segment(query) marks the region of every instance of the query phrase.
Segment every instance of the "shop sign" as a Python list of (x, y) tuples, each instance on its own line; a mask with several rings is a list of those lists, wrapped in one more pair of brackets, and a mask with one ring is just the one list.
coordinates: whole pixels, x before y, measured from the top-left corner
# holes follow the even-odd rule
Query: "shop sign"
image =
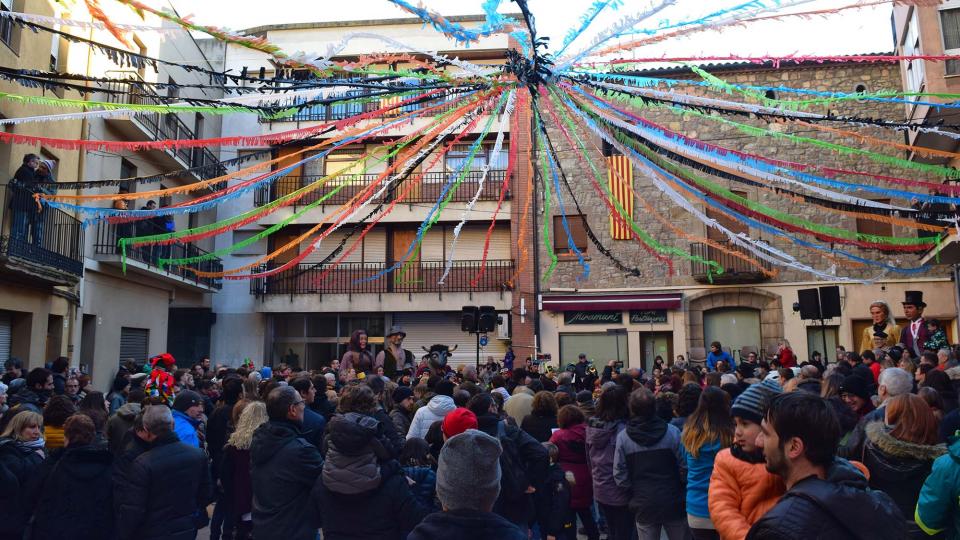
[(630, 324), (667, 323), (667, 310), (630, 310)]
[(622, 311), (568, 311), (564, 313), (564, 323), (568, 325), (591, 324), (622, 324)]

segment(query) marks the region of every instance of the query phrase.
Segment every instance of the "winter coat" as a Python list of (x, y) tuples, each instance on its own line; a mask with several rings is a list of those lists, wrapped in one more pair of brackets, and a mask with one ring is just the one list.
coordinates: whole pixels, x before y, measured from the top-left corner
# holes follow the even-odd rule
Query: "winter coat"
[(174, 420), (174, 431), (180, 441), (197, 448), (201, 448), (200, 439), (197, 432), (199, 422), (181, 411), (173, 410), (172, 413)]
[(126, 397), (122, 393), (118, 392), (112, 392), (108, 395), (109, 407), (109, 414), (113, 414), (126, 403)]
[(398, 459), (405, 443), (405, 436), (400, 434), (389, 415), (382, 407), (374, 411), (371, 416), (377, 420), (380, 424), (378, 438), (391, 458)]
[(586, 431), (586, 446), (593, 484), (594, 498), (599, 503), (611, 506), (626, 506), (630, 498), (630, 492), (616, 484), (613, 474), (614, 458), (616, 446), (616, 437), (626, 426), (626, 421), (606, 422), (593, 418), (588, 421)]
[(42, 410), (47, 399), (47, 396), (42, 396), (28, 387), (24, 386), (15, 394), (8, 396), (8, 406), (15, 409), (18, 405), (22, 410), (31, 410), (42, 415)]
[(22, 447), (12, 438), (2, 438), (0, 442), (0, 537), (21, 535), (26, 525), (38, 493), (41, 478), (39, 474), (44, 458), (34, 450)]
[(575, 482), (571, 487), (570, 508), (575, 509), (583, 509), (591, 507), (593, 503), (593, 491), (590, 467), (587, 460), (586, 441), (586, 424), (582, 423), (555, 432), (549, 441), (558, 447), (558, 463), (563, 470), (574, 475)]
[(494, 513), (468, 510), (458, 510), (433, 513), (425, 517), (421, 523), (410, 533), (407, 540), (432, 540), (446, 538), (460, 540), (527, 540), (527, 533), (509, 521)]
[(960, 438), (953, 438), (946, 455), (938, 457), (933, 463), (932, 468), (921, 489), (914, 515), (916, 524), (930, 536), (944, 530), (948, 539), (953, 540), (960, 539), (960, 510), (957, 506), (957, 502), (960, 498)]
[(704, 444), (699, 450), (696, 458), (682, 446), (681, 448), (686, 464), (687, 471), (686, 482), (686, 498), (685, 498), (687, 513), (694, 516), (708, 519), (711, 517), (708, 507), (708, 491), (715, 459), (717, 454), (721, 449), (720, 441), (716, 440)]
[(112, 477), (114, 456), (107, 448), (90, 445), (80, 445), (54, 451), (41, 468), (41, 479), (40, 495), (36, 506), (31, 540), (94, 540), (114, 538), (113, 493)]
[(254, 537), (260, 540), (314, 540), (319, 526), (318, 518), (310, 505), (309, 494), (321, 471), (323, 461), (319, 450), (301, 437), (299, 426), (292, 422), (284, 420), (272, 420), (260, 426), (254, 433), (251, 448), (251, 475), (253, 494), (252, 516)]
[(233, 409), (238, 400), (221, 402), (211, 413), (206, 424), (206, 441), (209, 454), (211, 458), (211, 467), (212, 477), (215, 482), (219, 477), (223, 452), (233, 428), (231, 424)]
[(400, 539), (402, 531), (409, 531), (421, 521), (429, 511), (418, 503), (397, 463), (391, 460), (381, 463), (388, 454), (378, 439), (378, 421), (372, 417), (355, 413), (348, 413), (332, 418), (325, 442), (327, 450), (323, 471), (313, 487), (310, 498), (321, 521), (325, 540), (354, 539)]
[(717, 452), (708, 490), (708, 502), (709, 514), (722, 540), (741, 540), (745, 538), (751, 526), (773, 507), (786, 490), (783, 480), (778, 476), (767, 471), (762, 451), (752, 455), (745, 452), (737, 446)]
[(398, 407), (396, 407), (388, 414), (399, 435), (405, 439), (409, 430), (412, 421), (412, 417), (409, 412)]
[(321, 447), (327, 422), (323, 416), (305, 407), (303, 420), (301, 428), (301, 436), (309, 442), (319, 449)]
[(925, 480), (930, 473), (934, 460), (947, 452), (945, 444), (929, 445), (917, 444), (899, 440), (893, 437), (881, 421), (870, 423), (866, 428), (866, 440), (861, 461), (870, 471), (869, 484), (871, 488), (883, 491), (892, 497), (905, 516), (910, 516), (915, 509), (920, 490)]
[(747, 540), (805, 540), (813, 538), (823, 539), (901, 540), (907, 537), (905, 519), (892, 499), (883, 492), (871, 490), (864, 475), (848, 461), (838, 458), (827, 470), (825, 479), (811, 476), (799, 481), (780, 499), (776, 505), (752, 526), (747, 536)]
[(420, 504), (431, 512), (441, 510), (436, 499), (436, 473), (430, 466), (407, 466), (402, 469), (404, 475), (408, 478), (411, 483), (410, 488), (414, 496)]
[[(549, 454), (543, 446), (524, 431), (501, 420), (492, 413), (478, 415), (478, 430), (499, 439), (504, 452), (513, 454), (512, 461), (518, 463), (523, 470), (517, 476), (523, 475), (533, 487), (539, 490), (542, 482), (546, 479), (549, 468)], [(514, 523), (527, 523), (534, 513), (534, 502), (531, 496), (523, 495), (521, 500), (510, 500), (502, 486), (506, 485), (508, 474), (501, 471), (501, 490), (494, 507), (494, 512)], [(501, 454), (500, 464), (502, 468), (507, 459)]]
[(406, 439), (417, 438), (425, 438), (427, 432), (433, 423), (444, 419), (446, 415), (453, 411), (456, 407), (452, 398), (448, 396), (438, 395), (432, 398), (425, 406), (418, 409), (415, 413), (408, 431), (406, 435)]
[(686, 464), (681, 454), (680, 430), (656, 417), (645, 419), (636, 417), (630, 419), (625, 429), (617, 435), (614, 464), (614, 477), (617, 485), (631, 490), (631, 496), (628, 506), (635, 515), (637, 523), (664, 523), (685, 518), (683, 480), (686, 476)]
[(180, 442), (176, 434), (171, 432), (157, 438), (145, 452), (139, 454), (126, 466), (117, 468), (114, 480), (114, 502), (117, 536), (119, 540), (148, 539), (181, 540), (191, 540), (195, 538), (197, 529), (206, 525), (206, 505), (210, 502), (212, 493), (206, 455), (199, 448)]
[(218, 474), (222, 487), (223, 493), (229, 502), (231, 510), (237, 518), (252, 511), (252, 489), (250, 459), (250, 449), (239, 449), (231, 445), (224, 446), (220, 463), (220, 470)]
[(524, 419), (531, 414), (532, 410), (533, 394), (522, 390), (520, 392), (514, 393), (511, 397), (505, 404), (503, 408), (504, 412), (509, 416), (514, 419), (517, 425), (521, 425)]
[(545, 442), (550, 440), (554, 432), (558, 427), (556, 414), (548, 415), (541, 415), (536, 413), (532, 413), (524, 418), (520, 425), (521, 428), (539, 442)]
[(115, 455), (121, 451), (126, 434), (132, 429), (134, 420), (141, 409), (140, 403), (126, 403), (118, 409), (116, 413), (108, 419), (106, 430), (109, 450)]

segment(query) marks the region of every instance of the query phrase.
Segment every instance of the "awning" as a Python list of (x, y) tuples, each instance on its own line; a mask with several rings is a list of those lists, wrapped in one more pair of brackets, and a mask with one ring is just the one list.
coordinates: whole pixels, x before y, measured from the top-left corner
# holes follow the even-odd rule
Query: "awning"
[(927, 252), (923, 255), (920, 261), (920, 265), (933, 265), (942, 264), (947, 265), (960, 264), (960, 240), (955, 232), (951, 231), (948, 235), (941, 240), (938, 245)]
[(671, 310), (680, 309), (682, 305), (682, 293), (655, 293), (647, 294), (565, 295), (546, 295), (542, 297), (542, 306), (545, 311), (600, 311), (623, 310), (645, 310), (662, 309)]

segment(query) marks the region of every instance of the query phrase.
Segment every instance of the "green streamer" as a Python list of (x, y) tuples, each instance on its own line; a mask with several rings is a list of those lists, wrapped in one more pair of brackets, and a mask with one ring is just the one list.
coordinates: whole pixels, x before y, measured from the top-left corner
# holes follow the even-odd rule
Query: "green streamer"
[[(534, 117), (535, 125), (534, 130), (537, 140), (539, 153), (538, 160), (541, 171), (541, 177), (544, 188), (544, 212), (543, 227), (544, 243), (551, 262), (541, 279), (542, 282), (547, 283), (552, 275), (558, 263), (558, 258), (553, 247), (550, 236), (551, 200), (551, 191), (549, 177), (549, 171), (545, 156), (546, 151), (544, 139), (542, 135), (539, 115), (535, 113)], [(561, 212), (566, 211), (561, 207)]]

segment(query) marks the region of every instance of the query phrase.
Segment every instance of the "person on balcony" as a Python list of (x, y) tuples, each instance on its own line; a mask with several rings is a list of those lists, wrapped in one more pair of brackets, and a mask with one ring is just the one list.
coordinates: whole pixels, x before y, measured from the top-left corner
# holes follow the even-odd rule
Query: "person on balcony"
[(34, 194), (42, 192), (38, 170), (41, 161), (37, 155), (30, 153), (23, 157), (22, 165), (16, 171), (14, 177), (10, 182), (11, 192), (11, 199), (9, 205), (12, 215), (11, 234), (12, 238), (27, 243), (31, 228), (33, 229), (33, 243), (37, 246), (42, 238), (42, 233), (37, 231), (43, 228), (40, 224), (41, 212), (33, 198)]

